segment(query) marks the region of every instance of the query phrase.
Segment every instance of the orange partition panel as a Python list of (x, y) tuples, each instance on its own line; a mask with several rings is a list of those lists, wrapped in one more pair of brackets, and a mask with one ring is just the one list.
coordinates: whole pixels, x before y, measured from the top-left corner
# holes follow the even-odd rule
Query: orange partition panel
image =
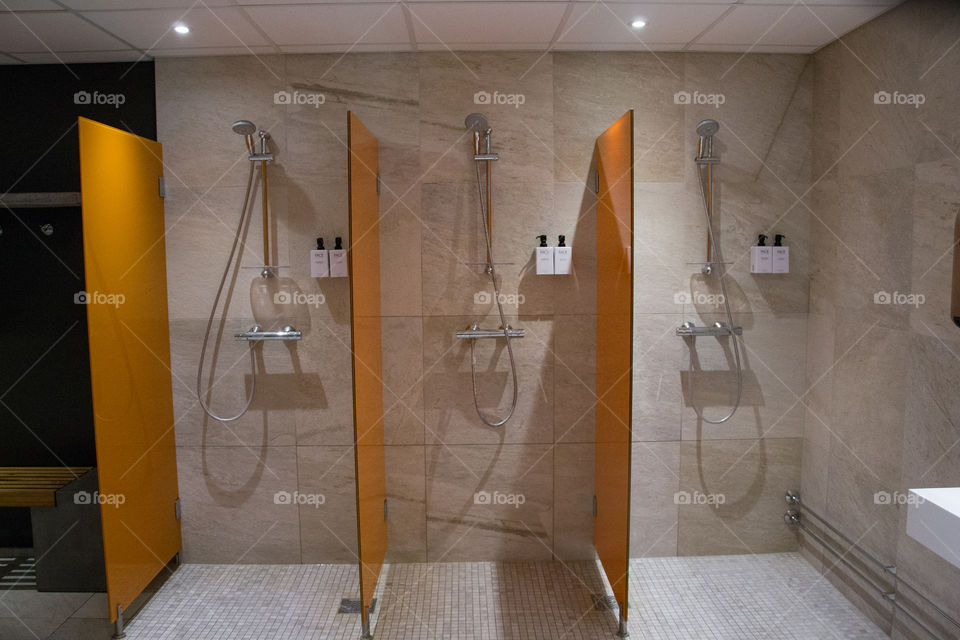
[(159, 143), (80, 117), (79, 125), (83, 235), (92, 395), (107, 586), (111, 620), (116, 620), (118, 604), (126, 609), (181, 548), (181, 535), (175, 507), (178, 491), (174, 437), (166, 279), (163, 202), (157, 185), (162, 173), (162, 149)]
[(381, 356), (379, 217), (378, 177), (379, 171), (379, 145), (377, 140), (352, 112), (348, 112), (348, 163), (350, 238), (349, 258), (353, 362), (356, 474), (362, 622), (365, 636), (369, 636), (369, 610), (386, 552), (387, 536), (385, 513), (385, 480)]
[(633, 113), (632, 109), (619, 119), (596, 140), (596, 160), (598, 175), (597, 228), (597, 288), (596, 451), (595, 478), (596, 512), (594, 535), (595, 547), (620, 608), (622, 624), (627, 620), (629, 544), (632, 386), (632, 324), (633, 164)]

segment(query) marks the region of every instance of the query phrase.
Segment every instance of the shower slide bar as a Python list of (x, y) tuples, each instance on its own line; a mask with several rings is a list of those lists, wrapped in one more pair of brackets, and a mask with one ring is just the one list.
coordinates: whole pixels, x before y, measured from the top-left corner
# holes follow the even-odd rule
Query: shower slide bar
[(54, 208), (77, 207), (81, 206), (81, 192), (22, 192), (20, 193), (8, 193), (0, 196), (0, 205), (11, 209), (24, 208)]
[[(456, 338), (461, 339), (493, 339), (505, 337), (503, 329), (481, 329), (475, 325), (465, 330), (457, 331)], [(510, 338), (523, 338), (525, 334), (525, 329), (515, 329), (508, 326), (507, 331)]]
[[(904, 586), (915, 594), (953, 626), (960, 630), (960, 623), (944, 611), (915, 587), (898, 576), (896, 567), (884, 564), (858, 544), (840, 531), (815, 511), (801, 502), (799, 493), (789, 489), (785, 495), (786, 502), (794, 508), (788, 509), (784, 515), (784, 520), (788, 525), (795, 526), (815, 540), (822, 547), (855, 573), (885, 599), (906, 616), (932, 638), (940, 640), (940, 637), (919, 620), (896, 599), (896, 586)], [(894, 583), (894, 590), (890, 591), (878, 585), (846, 557), (846, 552), (842, 553), (833, 548), (825, 539), (806, 526), (802, 520), (801, 509), (814, 518), (877, 567), (890, 576)]]
[(693, 322), (684, 322), (681, 326), (676, 329), (676, 335), (683, 337), (718, 337), (734, 335), (741, 336), (743, 332), (742, 327), (735, 327), (731, 328), (723, 323), (717, 322), (712, 325), (700, 327), (695, 326)]
[(302, 332), (290, 326), (285, 327), (279, 331), (262, 331), (259, 326), (254, 326), (250, 331), (234, 333), (234, 336), (237, 341), (295, 341), (300, 340), (302, 336)]

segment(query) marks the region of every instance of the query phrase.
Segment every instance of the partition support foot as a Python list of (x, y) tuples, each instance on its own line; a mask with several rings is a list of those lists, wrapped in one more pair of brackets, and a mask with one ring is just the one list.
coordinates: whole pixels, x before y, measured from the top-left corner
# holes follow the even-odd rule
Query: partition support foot
[(124, 630), (123, 613), (123, 608), (121, 604), (117, 604), (117, 616), (114, 625), (114, 633), (112, 636), (113, 639), (118, 640), (127, 637)]

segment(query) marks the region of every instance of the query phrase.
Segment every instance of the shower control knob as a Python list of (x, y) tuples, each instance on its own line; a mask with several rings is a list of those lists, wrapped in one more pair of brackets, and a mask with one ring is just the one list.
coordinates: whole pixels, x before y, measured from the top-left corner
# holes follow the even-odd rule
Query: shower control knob
[(48, 223), (41, 225), (40, 229), (43, 234), (47, 236), (51, 236), (54, 232), (54, 229), (52, 225)]
[(681, 328), (686, 329), (691, 329), (695, 326), (693, 322), (687, 321), (683, 323), (682, 322)]

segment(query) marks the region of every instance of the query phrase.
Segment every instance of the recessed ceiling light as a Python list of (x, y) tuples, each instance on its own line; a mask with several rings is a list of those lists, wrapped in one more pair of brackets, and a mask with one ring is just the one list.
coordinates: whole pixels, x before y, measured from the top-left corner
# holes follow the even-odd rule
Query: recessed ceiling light
[(640, 18), (636, 18), (631, 23), (631, 27), (638, 30), (644, 28), (646, 25), (646, 21)]
[(181, 35), (185, 35), (190, 32), (190, 28), (186, 25), (182, 23), (177, 23), (173, 25), (173, 30), (177, 33)]

